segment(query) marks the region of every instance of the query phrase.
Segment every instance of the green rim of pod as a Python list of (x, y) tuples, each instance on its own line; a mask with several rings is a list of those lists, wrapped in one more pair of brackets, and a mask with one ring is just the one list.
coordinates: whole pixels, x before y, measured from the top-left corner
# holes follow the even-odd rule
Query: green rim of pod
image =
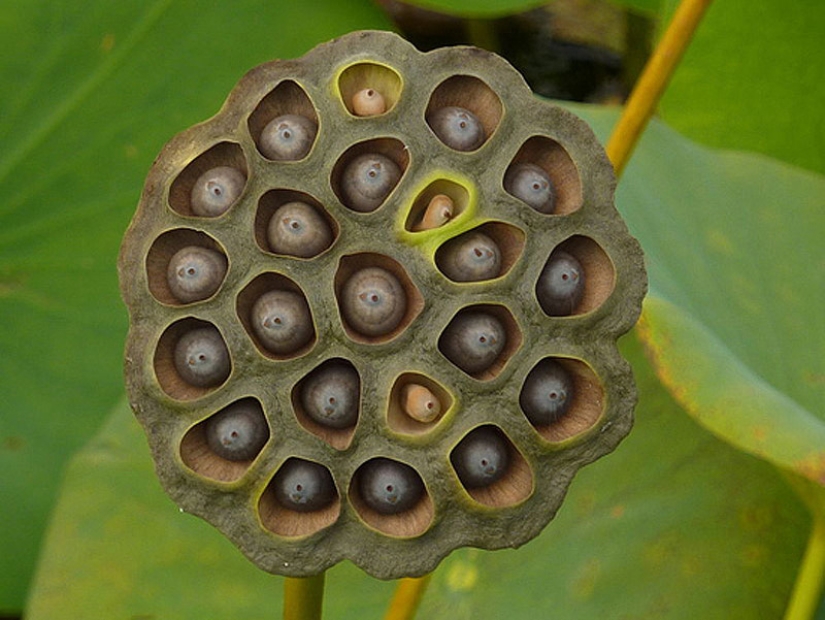
[[(555, 515), (578, 468), (613, 450), (630, 429), (637, 394), (630, 367), (617, 351), (616, 340), (637, 321), (647, 284), (641, 250), (613, 205), (615, 180), (610, 163), (589, 127), (570, 112), (534, 96), (518, 73), (499, 56), (471, 47), (446, 48), (423, 54), (393, 33), (357, 32), (318, 46), (299, 59), (266, 63), (247, 73), (216, 116), (179, 134), (165, 146), (150, 171), (119, 257), (120, 288), (131, 315), (124, 370), (131, 405), (146, 433), (162, 486), (181, 509), (211, 522), (263, 570), (290, 576), (311, 576), (346, 558), (382, 580), (426, 574), (456, 547), (469, 546), (491, 549), (520, 546), (537, 535)], [(406, 303), (389, 328), (368, 334), (343, 308), (348, 281), (373, 266), (394, 277)], [(336, 363), (357, 371), (356, 423), (342, 426), (321, 423), (305, 411), (304, 391), (312, 374)], [(306, 309), (304, 331), (294, 347), (276, 351), (255, 329), (255, 302), (271, 291), (288, 291)], [(549, 421), (528, 417), (519, 399), (528, 374), (548, 358), (564, 370), (571, 388), (565, 412)], [(381, 511), (364, 496), (365, 470), (378, 458), (404, 463), (421, 479), (414, 497), (398, 511)], [(545, 310), (535, 291), (543, 269), (554, 251), (575, 257), (584, 273), (584, 288), (562, 317)], [(479, 313), (497, 320), (504, 342), (480, 369), (457, 360), (449, 342), (455, 318)], [(210, 444), (210, 419), (239, 403), (264, 421), (253, 455), (234, 460)], [(317, 246), (301, 241), (304, 256), (274, 248), (267, 230), (280, 206), (297, 201), (310, 206), (327, 235)], [(319, 504), (285, 506), (278, 488), (285, 463), (309, 461), (325, 468), (334, 488)], [(376, 207), (354, 208), (347, 187), (355, 160), (363, 154), (384, 156), (399, 169)], [(486, 234), (501, 253), (495, 273), (463, 282), (450, 267), (449, 243), (473, 232)], [(223, 341), (228, 358), (209, 380), (193, 380), (177, 360), (182, 336), (205, 327)], [(218, 268), (215, 282), (197, 299), (175, 295), (169, 264), (181, 249), (206, 248)], [(505, 464), (488, 484), (469, 483), (455, 463), (463, 440), (481, 428), (505, 454)], [(551, 181), (556, 203), (552, 213), (539, 212), (504, 188), (508, 169), (521, 163), (540, 167)], [(280, 160), (260, 145), (272, 121), (285, 115), (300, 116), (313, 128), (298, 156)], [(447, 145), (432, 126), (435, 112), (450, 107), (468, 110), (481, 126), (481, 144), (462, 151)], [(193, 207), (193, 189), (206, 172), (225, 167), (241, 172), (242, 187), (220, 189), (230, 206), (216, 215)], [(435, 420), (412, 415), (405, 399), (410, 384), (426, 388), (437, 404)], [(432, 226), (419, 223), (436, 196), (449, 198), (450, 215)], [(384, 97), (380, 106), (362, 112), (354, 98), (374, 89)]]

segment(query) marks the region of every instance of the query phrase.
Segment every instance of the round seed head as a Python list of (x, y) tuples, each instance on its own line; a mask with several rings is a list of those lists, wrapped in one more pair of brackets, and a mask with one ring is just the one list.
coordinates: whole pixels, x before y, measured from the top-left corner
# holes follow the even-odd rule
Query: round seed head
[(245, 175), (238, 169), (226, 166), (221, 166), (209, 170), (199, 177), (192, 188), (190, 199), (192, 212), (196, 215), (206, 217), (216, 217), (226, 212), (239, 198), (244, 188), (246, 181)]
[(340, 429), (353, 426), (358, 419), (360, 395), (360, 377), (354, 367), (346, 363), (328, 364), (311, 374), (302, 385), (300, 396), (304, 412), (317, 423), (330, 428)]
[(449, 196), (442, 194), (436, 194), (430, 201), (420, 222), (415, 225), (413, 231), (419, 231), (430, 230), (442, 226), (453, 218), (455, 207), (454, 202)]
[(438, 264), (445, 275), (453, 281), (464, 282), (473, 282), (496, 278), (501, 272), (501, 254), (498, 246), (492, 238), (480, 232), (470, 232), (447, 242), (439, 254)]
[(273, 478), (272, 488), (279, 503), (284, 507), (290, 510), (304, 513), (320, 510), (328, 506), (335, 500), (336, 494), (335, 486), (331, 475), (327, 468), (317, 463), (296, 458), (292, 458), (285, 462)]
[(504, 348), (506, 341), (506, 335), (503, 324), (493, 315), (483, 312), (464, 312), (454, 318), (444, 331), (439, 342), (439, 347), (443, 354), (454, 364), (468, 374), (476, 374), (489, 368), (498, 357)]
[(376, 209), (383, 203), (399, 182), (401, 175), (401, 170), (395, 162), (386, 156), (375, 153), (369, 153), (358, 156), (349, 163), (343, 173), (341, 180), (341, 189), (346, 205), (358, 212), (370, 212)]
[(543, 426), (551, 424), (558, 420), (568, 411), (573, 395), (573, 382), (570, 375), (561, 364), (553, 360), (546, 359), (537, 364), (529, 373), (522, 388), (519, 401), (522, 409), (529, 420), (536, 426)]
[(267, 230), (267, 237), (271, 250), (276, 253), (303, 258), (310, 258), (319, 254), (331, 245), (333, 238), (333, 233), (327, 221), (311, 206), (303, 202), (296, 201), (287, 203), (278, 208), (270, 219)]
[(354, 273), (343, 286), (340, 299), (342, 316), (351, 328), (364, 336), (373, 337), (386, 335), (398, 326), (406, 313), (407, 305), (406, 295), (398, 279), (387, 270), (377, 267), (368, 267)]
[(265, 126), (260, 136), (259, 145), (261, 153), (270, 160), (281, 161), (296, 161), (302, 159), (309, 153), (317, 133), (317, 126), (313, 121), (303, 116), (292, 114), (287, 114), (275, 118)]
[(276, 290), (266, 293), (259, 298), (252, 307), (251, 316), (252, 329), (259, 339), (263, 347), (274, 354), (285, 355), (293, 353), (308, 343), (312, 339), (314, 332), (310, 311), (303, 296), (291, 291)]
[(352, 108), (355, 115), (364, 117), (369, 116), (374, 116), (382, 114), (386, 111), (386, 102), (384, 96), (377, 90), (370, 88), (366, 88), (355, 93), (352, 98)]
[(408, 416), (417, 421), (423, 423), (429, 423), (438, 418), (442, 410), (442, 406), (440, 401), (431, 390), (424, 386), (419, 384), (410, 383), (403, 387), (401, 394), (402, 409)]
[(230, 356), (222, 337), (215, 327), (204, 327), (191, 330), (181, 336), (176, 344), (174, 352), (174, 365), (180, 377), (188, 384), (198, 387), (212, 387), (221, 384), (228, 378), (231, 368)]
[(436, 109), (427, 117), (427, 121), (434, 132), (443, 143), (452, 148), (459, 151), (472, 151), (480, 147), (486, 139), (485, 131), (479, 119), (471, 112), (464, 108), (452, 106)]
[(361, 497), (366, 505), (373, 510), (381, 514), (390, 515), (402, 513), (414, 507), (424, 494), (424, 486), (419, 476), (411, 466), (385, 458), (376, 458), (363, 465), (360, 471), (358, 488)]
[(179, 250), (172, 256), (167, 269), (167, 283), (172, 294), (180, 303), (188, 303), (205, 299), (211, 296), (217, 291), (224, 279), (227, 268), (226, 258), (219, 252), (199, 246), (188, 246)]
[(499, 480), (506, 472), (510, 461), (508, 446), (506, 441), (497, 430), (492, 427), (486, 426), (477, 428), (465, 437), (456, 447), (451, 454), (451, 461), (462, 484), (468, 489), (488, 486)]
[(551, 255), (538, 278), (536, 285), (536, 294), (540, 305), (546, 314), (553, 316), (568, 316), (574, 312), (582, 299), (585, 287), (585, 273), (580, 262), (576, 258), (564, 251), (555, 251)]
[(205, 424), (205, 430), (208, 446), (214, 453), (223, 458), (232, 461), (248, 461), (255, 458), (269, 438), (269, 429), (266, 421), (260, 409), (250, 402), (240, 401), (233, 404), (209, 418)]
[(517, 164), (510, 167), (505, 174), (504, 187), (507, 192), (524, 202), (538, 212), (545, 214), (552, 214), (555, 208), (555, 189), (549, 176), (545, 170), (534, 164)]

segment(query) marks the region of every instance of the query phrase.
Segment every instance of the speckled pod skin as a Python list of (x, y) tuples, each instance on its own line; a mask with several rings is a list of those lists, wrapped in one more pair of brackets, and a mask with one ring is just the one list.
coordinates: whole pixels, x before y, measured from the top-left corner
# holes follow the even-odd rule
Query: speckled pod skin
[[(519, 74), (499, 56), (467, 46), (422, 53), (390, 32), (356, 32), (315, 48), (300, 59), (262, 64), (242, 78), (217, 116), (178, 135), (165, 146), (151, 169), (119, 259), (120, 282), (131, 320), (124, 371), (131, 404), (146, 433), (163, 487), (180, 507), (211, 522), (263, 570), (291, 576), (313, 575), (346, 558), (382, 580), (426, 574), (456, 547), (515, 548), (535, 537), (555, 515), (578, 468), (613, 450), (630, 429), (636, 393), (630, 367), (617, 351), (616, 340), (636, 322), (647, 285), (642, 253), (613, 206), (615, 179), (609, 162), (588, 125), (567, 111), (533, 96)], [(406, 311), (397, 328), (381, 336), (360, 335), (342, 316), (339, 298), (347, 278), (364, 267), (381, 267), (396, 276), (406, 293)], [(332, 359), (353, 365), (360, 378), (360, 405), (356, 424), (346, 428), (323, 427), (303, 412), (299, 390), (310, 372)], [(262, 347), (250, 326), (250, 310), (259, 296), (274, 289), (302, 294), (311, 312), (313, 336), (301, 349), (280, 356)], [(488, 312), (504, 325), (507, 340), (499, 357), (486, 369), (468, 375), (442, 354), (438, 340), (459, 312)], [(225, 461), (208, 448), (204, 421), (238, 400), (248, 402), (266, 418), (270, 437), (250, 461)], [(334, 241), (313, 258), (276, 255), (266, 240), (269, 219), (280, 205), (297, 200), (310, 204), (329, 222)], [(375, 458), (391, 458), (415, 469), (425, 491), (412, 508), (389, 516), (370, 509), (359, 494), (361, 467)], [(189, 386), (176, 372), (172, 358), (176, 341), (189, 330), (214, 325), (231, 353), (231, 372), (223, 384), (206, 387)], [(573, 396), (568, 412), (553, 425), (533, 426), (519, 405), (520, 391), (528, 373), (545, 357), (558, 361), (573, 378)], [(170, 295), (165, 275), (170, 257), (180, 248), (196, 244), (225, 255), (228, 267), (214, 295), (186, 304)], [(452, 451), (472, 430), (482, 426), (498, 428), (507, 446), (507, 472), (489, 487), (464, 488), (451, 462)], [(390, 157), (401, 170), (400, 180), (383, 203), (371, 212), (358, 212), (343, 202), (341, 176), (349, 161), (367, 151)], [(476, 228), (495, 241), (501, 252), (501, 273), (488, 281), (455, 282), (440, 271), (438, 249), (446, 242)], [(575, 256), (583, 266), (587, 284), (580, 303), (569, 316), (550, 317), (538, 306), (535, 284), (552, 250), (559, 248)], [(319, 463), (330, 472), (336, 491), (321, 510), (293, 512), (279, 503), (271, 481), (289, 458)], [(302, 114), (317, 124), (318, 132), (307, 155), (298, 161), (270, 161), (256, 145), (265, 123), (282, 114)], [(191, 208), (190, 187), (207, 170), (221, 166), (237, 167), (247, 178), (242, 194), (226, 212), (214, 217), (195, 216)], [(486, 138), (478, 149), (463, 153), (443, 144), (427, 124), (428, 111), (439, 106), (465, 106), (483, 122)], [(503, 189), (507, 167), (520, 162), (543, 166), (555, 184), (556, 206), (552, 214), (539, 213)], [(409, 383), (423, 385), (440, 399), (441, 415), (426, 424), (405, 415), (401, 397)], [(417, 225), (433, 195), (447, 194), (455, 204), (454, 217), (435, 229), (418, 230)], [(360, 117), (352, 109), (352, 95), (365, 88), (376, 88), (385, 98), (386, 112)]]

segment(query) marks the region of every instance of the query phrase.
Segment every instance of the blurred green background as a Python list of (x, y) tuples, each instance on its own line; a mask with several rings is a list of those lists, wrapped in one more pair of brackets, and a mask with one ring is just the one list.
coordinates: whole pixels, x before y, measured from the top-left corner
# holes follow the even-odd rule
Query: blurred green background
[[(825, 119), (824, 3), (730, 0), (713, 4), (618, 189), (617, 206), (646, 250), (652, 288), (640, 328), (622, 342), (633, 364), (641, 392), (636, 428), (616, 452), (580, 473), (559, 516), (540, 537), (516, 552), (457, 551), (439, 568), (424, 602), (421, 618), (534, 618), (782, 618), (813, 519), (825, 519), (825, 250)], [(123, 399), (121, 359), (128, 319), (117, 290), (116, 255), (152, 160), (171, 135), (214, 114), (234, 84), (250, 68), (269, 59), (300, 56), (316, 44), (354, 29), (404, 27), (413, 40), (423, 32), (368, 0), (198, 2), (193, 0), (125, 1), (5, 0), (0, 9), (0, 34), (8, 43), (0, 61), (0, 389), (0, 613), (37, 618), (246, 618), (280, 614), (281, 579), (259, 572), (211, 527), (178, 511), (159, 489), (144, 440)], [(459, 18), (442, 37), (488, 45), (524, 64), (541, 93), (570, 92), (569, 72), (581, 73), (583, 57), (599, 78), (583, 98), (601, 103), (568, 104), (607, 140), (629, 80), (676, 6), (669, 0), (551, 2), (537, 13), (515, 15), (541, 2), (421, 2)], [(380, 617), (392, 590), (344, 562), (328, 576), (327, 618)], [(583, 6), (592, 23), (608, 13), (609, 26), (581, 26), (564, 18)], [(563, 76), (556, 81), (542, 71), (559, 57)]]

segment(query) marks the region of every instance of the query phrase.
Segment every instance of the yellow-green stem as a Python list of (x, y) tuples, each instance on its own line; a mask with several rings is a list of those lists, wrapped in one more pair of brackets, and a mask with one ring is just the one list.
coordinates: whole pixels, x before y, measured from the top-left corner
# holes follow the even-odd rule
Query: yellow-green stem
[(813, 524), (804, 556), (794, 586), (784, 620), (811, 620), (817, 611), (823, 592), (823, 582), (825, 582), (825, 520), (819, 515), (815, 515)]
[(661, 40), (652, 54), (628, 99), (623, 112), (608, 142), (606, 149), (617, 175), (620, 176), (647, 124), (654, 112), (659, 100), (693, 36), (711, 0), (682, 0)]
[(388, 610), (385, 616), (384, 620), (412, 620), (415, 616), (424, 593), (430, 580), (432, 575), (429, 574), (419, 578), (406, 578), (400, 580)]
[(320, 620), (322, 616), (322, 611), (325, 577), (325, 572), (314, 576), (302, 578), (286, 577), (284, 585), (284, 607), (283, 616), (284, 620)]

